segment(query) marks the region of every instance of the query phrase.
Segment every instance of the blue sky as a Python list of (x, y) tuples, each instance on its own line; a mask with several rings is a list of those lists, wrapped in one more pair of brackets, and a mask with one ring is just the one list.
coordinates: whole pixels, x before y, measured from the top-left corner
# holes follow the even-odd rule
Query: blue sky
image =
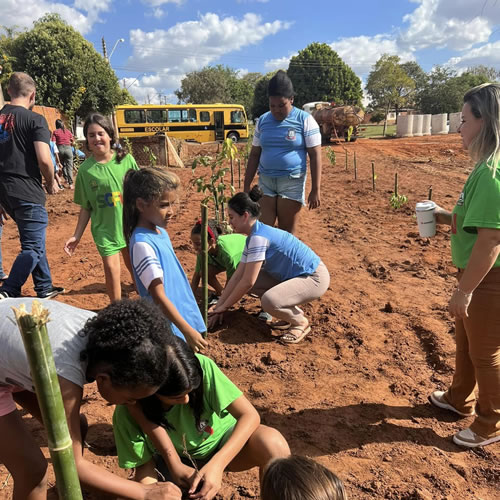
[(428, 72), (435, 64), (445, 64), (459, 71), (469, 66), (483, 64), (500, 69), (500, 0), (356, 0), (352, 1), (244, 0), (62, 0), (55, 2), (47, 0), (0, 0), (0, 25), (31, 28), (33, 22), (47, 12), (57, 12), (101, 51), (101, 38), (105, 38), (109, 55), (116, 43), (110, 62), (122, 84), (141, 102), (158, 102), (159, 94), (168, 96), (169, 102), (177, 102), (173, 93), (186, 73), (200, 69), (206, 65), (223, 64), (239, 70), (242, 75), (248, 72), (266, 72), (280, 68), (287, 69), (289, 58), (312, 42), (328, 43), (364, 82), (372, 66), (383, 53), (398, 54), (402, 61), (415, 60)]

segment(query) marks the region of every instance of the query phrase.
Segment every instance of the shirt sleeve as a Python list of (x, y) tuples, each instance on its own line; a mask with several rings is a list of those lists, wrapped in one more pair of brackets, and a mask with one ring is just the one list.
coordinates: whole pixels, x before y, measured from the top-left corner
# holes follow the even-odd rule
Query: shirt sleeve
[(33, 137), (33, 142), (43, 142), (49, 145), (50, 141), (50, 131), (46, 120), (43, 116), (35, 114), (36, 116), (33, 122), (33, 131), (32, 129)]
[(157, 255), (151, 245), (145, 242), (138, 242), (133, 245), (132, 252), (133, 258), (132, 265), (138, 277), (147, 291), (152, 281), (158, 278), (163, 282), (164, 273)]
[(59, 151), (55, 142), (54, 142), (53, 146), (53, 150), (54, 154), (58, 154), (59, 152)]
[(136, 162), (135, 158), (130, 154), (129, 155), (128, 153), (127, 158), (130, 164), (130, 169), (138, 170), (140, 169)]
[(306, 148), (310, 148), (318, 146), (321, 146), (321, 135), (318, 123), (316, 121), (311, 115), (308, 115), (304, 122), (304, 135)]
[(257, 121), (255, 128), (252, 142), (252, 146), (261, 147), (261, 143), (260, 139), (261, 135), (259, 124), (260, 124), (260, 117)]
[(246, 263), (251, 262), (260, 262), (264, 261), (266, 257), (266, 253), (270, 243), (268, 239), (262, 236), (256, 235), (249, 237), (241, 258), (240, 262)]
[(73, 200), (76, 204), (89, 211), (91, 211), (92, 207), (89, 199), (86, 193), (85, 188), (85, 168), (83, 164), (79, 170), (78, 174), (76, 177), (75, 183), (74, 196)]

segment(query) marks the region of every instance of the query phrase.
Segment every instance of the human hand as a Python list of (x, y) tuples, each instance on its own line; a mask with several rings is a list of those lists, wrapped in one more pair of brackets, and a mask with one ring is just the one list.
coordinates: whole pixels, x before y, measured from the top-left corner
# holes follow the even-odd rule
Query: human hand
[[(221, 488), (223, 472), (223, 468), (212, 460), (204, 466), (194, 477), (192, 481), (191, 486), (188, 493), (190, 499), (211, 500)], [(201, 483), (201, 487), (198, 492), (197, 490)]]
[(319, 190), (311, 190), (308, 197), (308, 208), (310, 209), (314, 209), (319, 207), (321, 203), (320, 200), (320, 195)]
[(464, 292), (457, 287), (454, 291), (450, 300), (448, 309), (451, 316), (456, 318), (461, 319), (468, 317), (468, 307), (472, 299), (473, 293), (468, 294)]
[(47, 193), (52, 195), (56, 194), (59, 190), (56, 180), (54, 179), (52, 183), (50, 184), (47, 183), (46, 186)]
[(182, 488), (186, 490), (190, 488), (196, 474), (199, 472), (192, 467), (191, 467), (182, 463), (179, 459), (179, 463), (174, 465), (169, 465), (169, 471), (171, 475), (174, 482)]
[(0, 225), (4, 225), (5, 221), (8, 219), (6, 210), (4, 209), (2, 205), (0, 205)]
[(182, 500), (182, 493), (180, 489), (174, 484), (170, 482), (165, 483), (156, 483), (152, 485), (142, 485), (145, 491), (144, 494), (144, 500)]
[(208, 347), (208, 343), (203, 337), (200, 333), (193, 329), (186, 335), (186, 340), (194, 352), (198, 352), (203, 350), (203, 349)]
[(72, 256), (78, 245), (80, 240), (78, 239), (74, 236), (73, 236), (67, 240), (64, 247), (64, 251), (70, 256)]
[(221, 306), (219, 308), (218, 304), (213, 305), (208, 311), (208, 326), (207, 324), (208, 329), (215, 327), (213, 326), (221, 325), (223, 321), (224, 315), (223, 313), (227, 310), (226, 308)]

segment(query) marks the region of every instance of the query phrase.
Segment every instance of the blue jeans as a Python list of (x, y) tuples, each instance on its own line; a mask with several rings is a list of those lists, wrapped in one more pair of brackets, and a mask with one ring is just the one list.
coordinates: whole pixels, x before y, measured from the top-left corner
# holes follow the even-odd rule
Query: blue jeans
[(17, 225), (20, 237), (21, 249), (12, 266), (8, 278), (0, 289), (7, 292), (12, 296), (17, 297), (21, 295), (21, 289), (27, 280), (30, 274), (32, 274), (35, 290), (38, 294), (46, 292), (52, 289), (52, 280), (46, 253), (45, 241), (48, 216), (44, 206), (26, 201), (10, 198), (8, 206), (4, 207)]
[[(2, 260), (1, 241), (2, 233), (3, 229), (3, 225), (0, 224), (0, 278), (3, 278), (5, 275), (5, 273), (3, 269)], [(1, 219), (1, 215), (0, 217)]]

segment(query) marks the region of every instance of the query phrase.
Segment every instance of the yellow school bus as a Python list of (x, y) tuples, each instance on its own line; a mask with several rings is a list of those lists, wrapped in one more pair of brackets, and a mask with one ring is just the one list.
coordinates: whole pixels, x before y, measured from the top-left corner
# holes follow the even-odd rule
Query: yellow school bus
[(248, 126), (246, 114), (243, 106), (234, 104), (209, 104), (197, 105), (193, 104), (175, 105), (123, 105), (115, 107), (117, 124), (120, 137), (138, 137), (151, 136), (163, 133), (175, 138), (199, 142), (221, 141), (230, 138), (235, 142), (248, 138)]

